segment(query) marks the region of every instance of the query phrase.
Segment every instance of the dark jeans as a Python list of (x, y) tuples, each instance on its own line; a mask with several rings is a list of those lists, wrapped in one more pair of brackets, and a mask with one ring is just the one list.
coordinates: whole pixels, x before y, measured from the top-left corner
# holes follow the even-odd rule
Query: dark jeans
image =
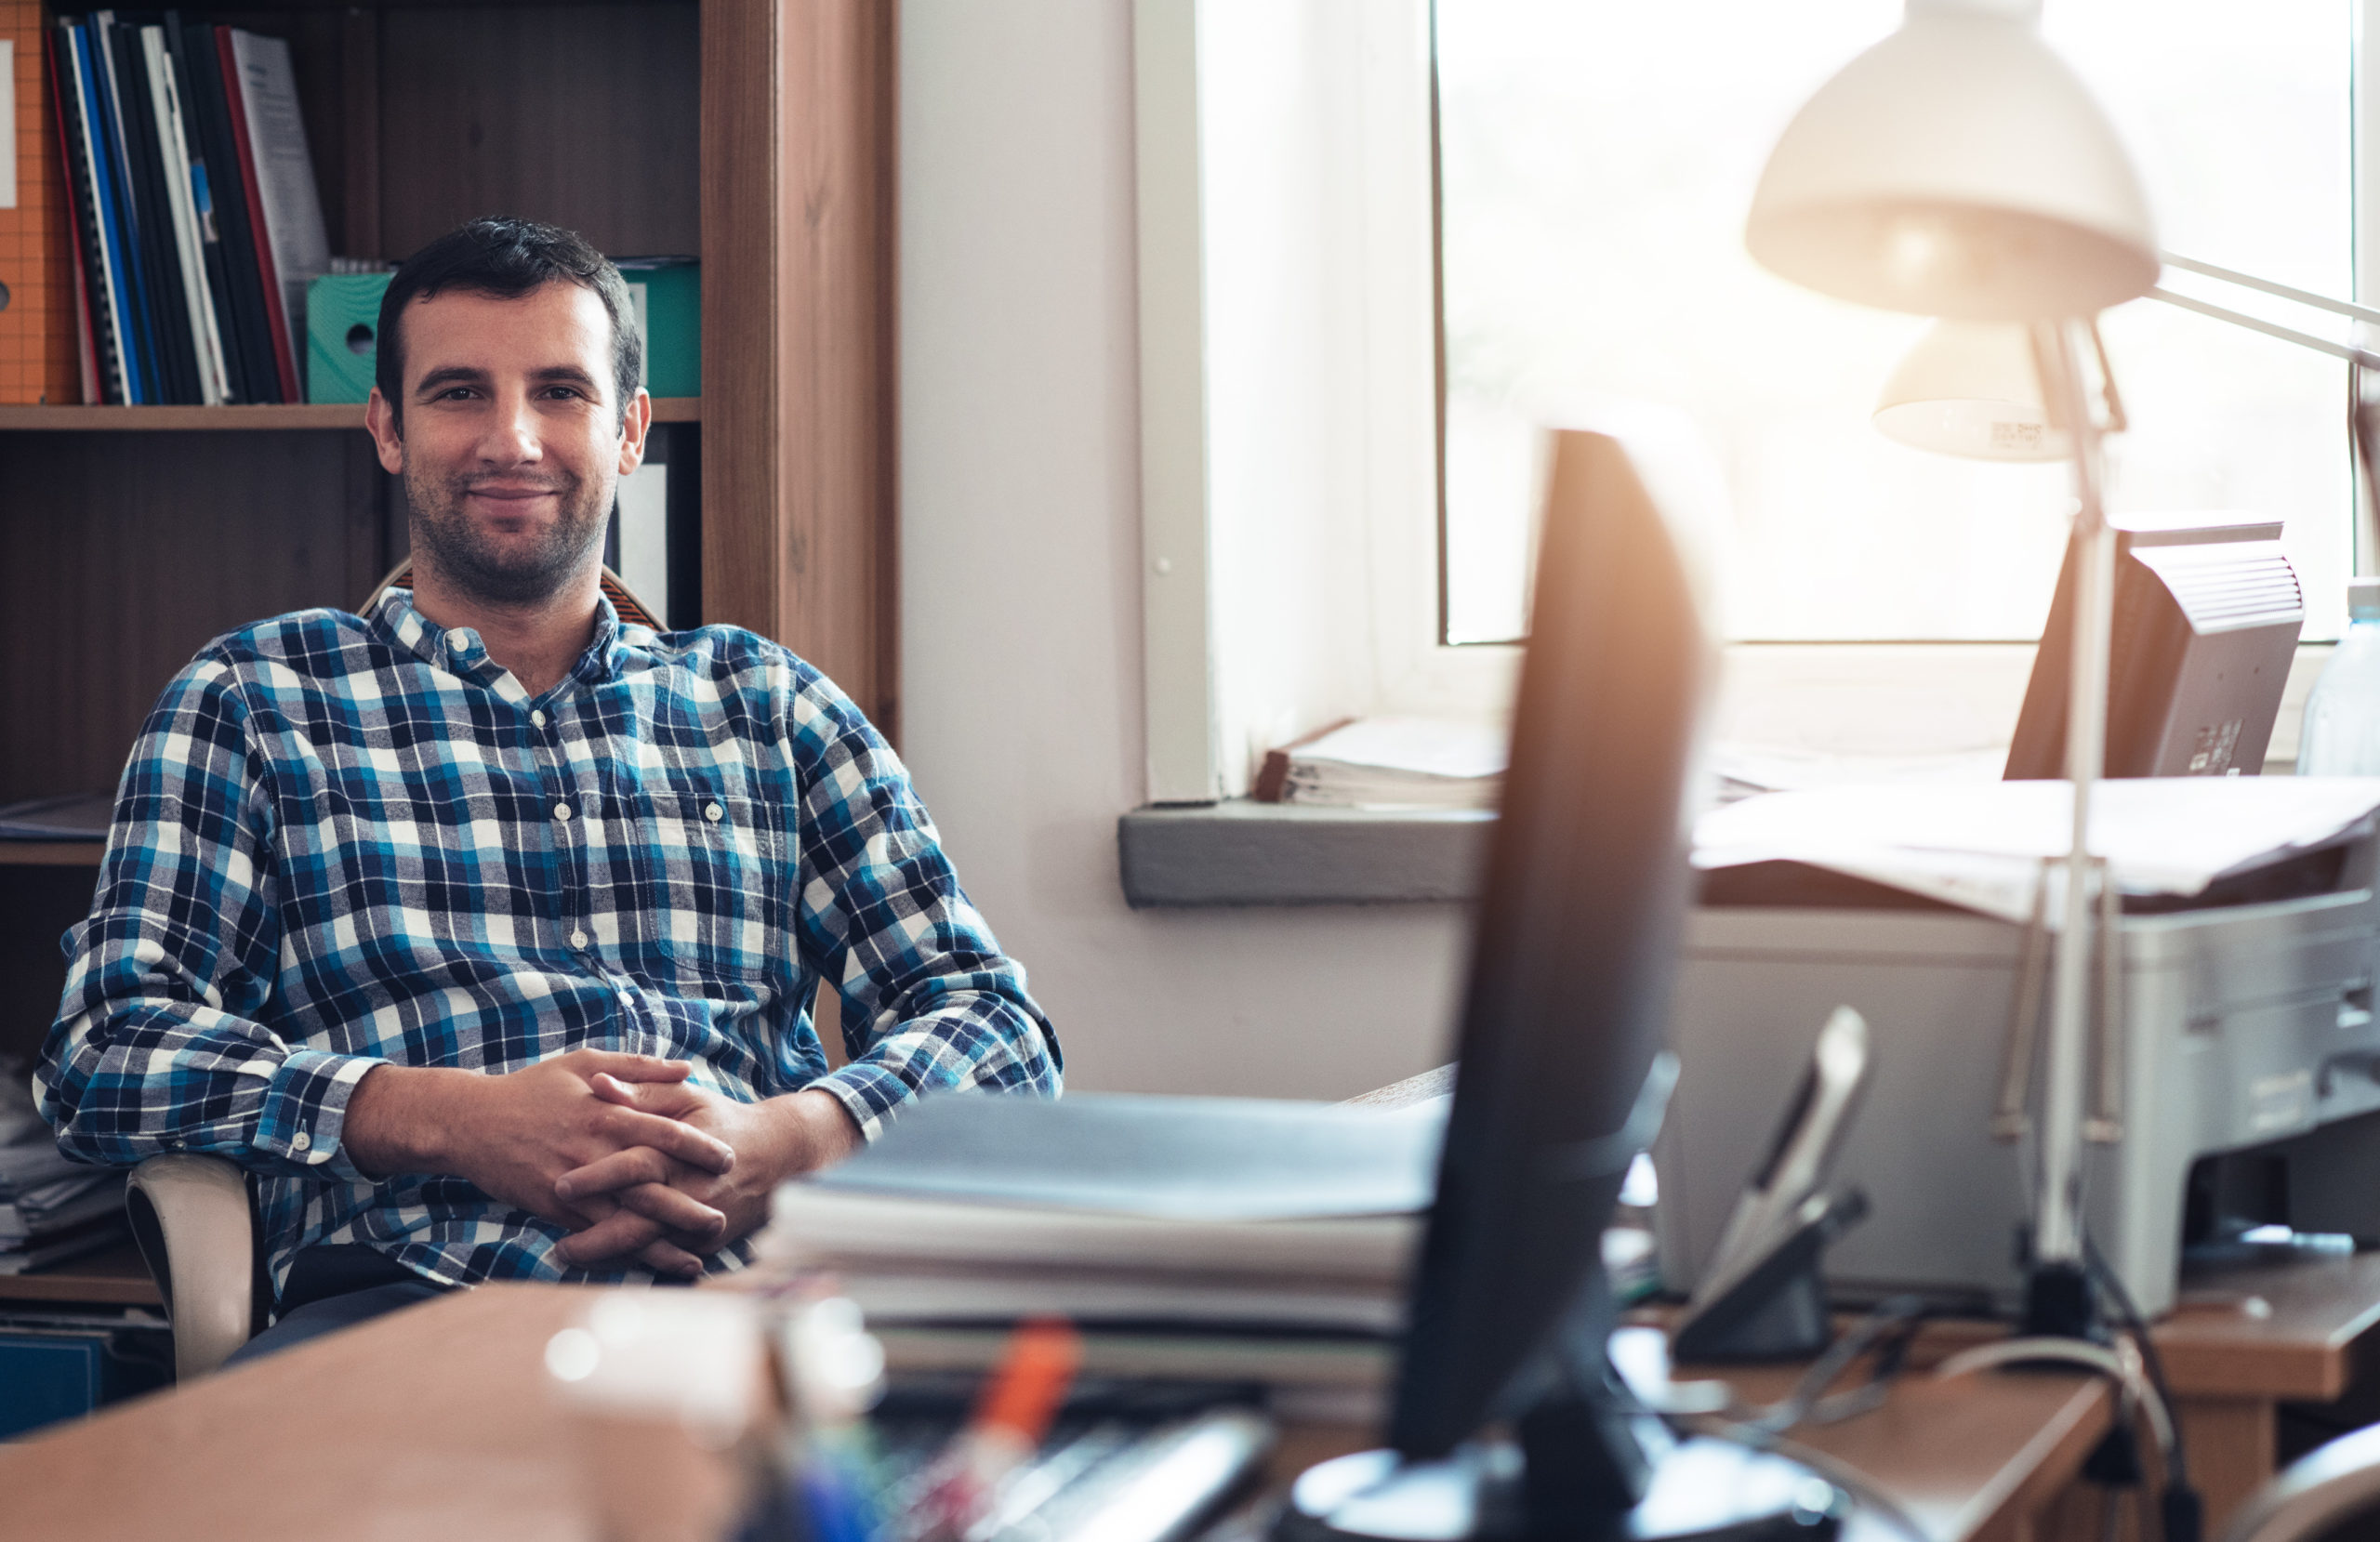
[(295, 1259), (282, 1292), (276, 1322), (235, 1351), (225, 1362), (226, 1368), (273, 1354), (302, 1342), (447, 1293), (451, 1287), (434, 1284), (370, 1248), (355, 1244), (304, 1248)]

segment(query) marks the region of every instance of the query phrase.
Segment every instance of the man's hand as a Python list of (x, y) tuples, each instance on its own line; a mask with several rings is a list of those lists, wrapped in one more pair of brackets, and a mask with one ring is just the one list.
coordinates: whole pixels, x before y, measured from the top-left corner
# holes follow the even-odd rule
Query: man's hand
[[(825, 1091), (803, 1091), (755, 1103), (741, 1102), (689, 1083), (631, 1080), (600, 1071), (590, 1078), (594, 1095), (616, 1106), (679, 1121), (718, 1138), (736, 1153), (733, 1169), (703, 1169), (653, 1145), (609, 1154), (556, 1180), (556, 1193), (565, 1202), (587, 1209), (602, 1203), (617, 1204), (617, 1211), (562, 1243), (559, 1256), (580, 1267), (632, 1251), (656, 1271), (691, 1276), (700, 1273), (699, 1253), (735, 1241), (765, 1222), (775, 1186), (792, 1175), (827, 1166), (857, 1148), (860, 1132), (840, 1100)], [(722, 1216), (725, 1223), (713, 1234), (691, 1232), (674, 1219), (690, 1201)]]
[[(578, 1168), (637, 1153), (675, 1162), (685, 1171), (717, 1182), (739, 1165), (731, 1143), (690, 1122), (640, 1108), (637, 1097), (598, 1096), (595, 1080), (621, 1088), (666, 1088), (682, 1083), (693, 1068), (687, 1061), (581, 1048), (507, 1074), (381, 1064), (367, 1073), (354, 1089), (346, 1113), (342, 1140), (352, 1161), (367, 1174), (423, 1173), (463, 1177), (496, 1200), (575, 1229), (602, 1225), (619, 1206), (602, 1191), (588, 1187), (587, 1204), (575, 1204), (558, 1190), (556, 1180)], [(649, 1217), (707, 1250), (728, 1226), (728, 1216), (687, 1192), (689, 1185), (643, 1197), (639, 1219)]]

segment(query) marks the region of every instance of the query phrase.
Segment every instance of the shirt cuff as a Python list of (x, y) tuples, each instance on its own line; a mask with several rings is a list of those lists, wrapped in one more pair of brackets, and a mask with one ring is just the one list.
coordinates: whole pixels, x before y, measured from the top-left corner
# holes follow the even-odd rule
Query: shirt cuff
[(827, 1092), (841, 1100), (866, 1140), (874, 1141), (902, 1107), (915, 1098), (916, 1090), (905, 1078), (879, 1065), (855, 1061), (808, 1084), (804, 1090), (816, 1089)]
[(256, 1150), (311, 1173), (353, 1181), (365, 1177), (345, 1153), (342, 1138), (345, 1112), (355, 1087), (368, 1071), (386, 1062), (385, 1059), (300, 1048), (288, 1052), (271, 1082), (253, 1142)]

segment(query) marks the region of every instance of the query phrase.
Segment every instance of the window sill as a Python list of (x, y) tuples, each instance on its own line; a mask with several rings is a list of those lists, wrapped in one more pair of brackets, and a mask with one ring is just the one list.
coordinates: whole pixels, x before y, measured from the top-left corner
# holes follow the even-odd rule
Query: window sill
[(1373, 811), (1233, 800), (1211, 805), (1148, 806), (1125, 813), (1118, 821), (1119, 866), (1126, 900), (1135, 908), (1399, 903), (1467, 901), (1475, 895), (1496, 815), (1491, 811)]

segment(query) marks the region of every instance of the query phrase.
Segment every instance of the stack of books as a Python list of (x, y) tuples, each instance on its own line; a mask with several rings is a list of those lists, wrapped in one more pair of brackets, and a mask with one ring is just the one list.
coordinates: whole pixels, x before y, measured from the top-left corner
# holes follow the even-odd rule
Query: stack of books
[(1354, 1386), (1381, 1383), (1404, 1317), (1407, 1278), (1434, 1189), (1447, 1100), (1396, 1112), (1284, 1100), (1078, 1094), (1059, 1101), (963, 1094), (930, 1099), (851, 1163), (780, 1188), (771, 1223), (758, 1240), (761, 1281), (826, 1279), (860, 1306), (897, 1365), (951, 1369), (989, 1364), (1007, 1325), (1025, 1316), (1066, 1316), (1086, 1333), (1086, 1369), (1109, 1375), (1203, 1375)]
[(127, 1234), (124, 1203), (125, 1172), (72, 1162), (59, 1153), (51, 1129), (35, 1111), (21, 1066), (9, 1065), (0, 1076), (0, 1274), (14, 1274), (57, 1263), (117, 1242)]
[(1267, 753), (1250, 792), (1255, 800), (1371, 809), (1487, 810), (1498, 806), (1509, 755), (1509, 727), (1495, 721), (1390, 716), (1347, 720)]
[(308, 283), (329, 267), (328, 244), (285, 41), (223, 26), (182, 22), (170, 11), (163, 21), (127, 22), (104, 10), (60, 20), (46, 32), (46, 77), (62, 167), (75, 265), (76, 331), (85, 402), (124, 404), (205, 404), (302, 402), (303, 306)]

